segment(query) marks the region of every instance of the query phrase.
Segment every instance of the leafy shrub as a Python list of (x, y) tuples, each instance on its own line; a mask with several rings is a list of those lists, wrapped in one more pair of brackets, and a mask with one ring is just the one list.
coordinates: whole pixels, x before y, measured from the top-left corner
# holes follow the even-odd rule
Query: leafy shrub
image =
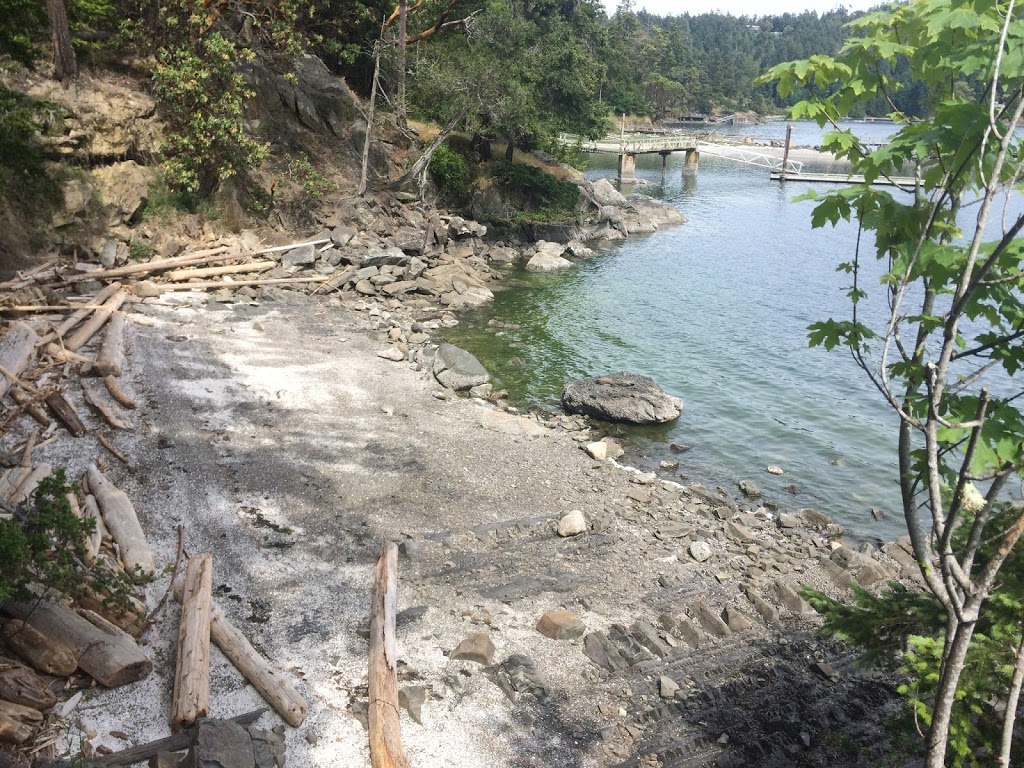
[(28, 502), (15, 509), (5, 508), (0, 517), (0, 603), (9, 598), (25, 600), (33, 597), (30, 586), (37, 584), (56, 589), (72, 597), (80, 596), (85, 591), (101, 590), (116, 600), (126, 598), (131, 587), (127, 576), (113, 573), (110, 569), (88, 569), (82, 563), (85, 538), (92, 532), (94, 521), (80, 519), (72, 511), (66, 495), (73, 490), (68, 484), (63, 470), (58, 469), (55, 473), (44, 479)]
[(440, 145), (434, 152), (430, 160), (429, 169), (431, 174), (441, 191), (450, 195), (458, 200), (464, 200), (470, 196), (470, 168), (464, 157), (446, 143)]
[(504, 161), (494, 163), (489, 174), (497, 181), (522, 199), (524, 207), (547, 214), (566, 214), (574, 211), (579, 199), (579, 189), (570, 182), (560, 180), (538, 168)]
[(209, 195), (220, 181), (260, 164), (266, 157), (268, 147), (246, 135), (241, 121), (243, 100), (250, 95), (236, 69), (238, 62), (251, 59), (252, 53), (242, 51), (219, 33), (214, 32), (200, 38), (182, 42), (178, 47), (159, 49), (153, 77), (159, 112), (167, 127), (163, 163), (167, 181), (173, 187), (203, 197)]
[(314, 200), (320, 200), (327, 194), (337, 190), (337, 185), (329, 179), (320, 174), (313, 166), (305, 154), (299, 153), (297, 157), (292, 158), (288, 166), (289, 176), (302, 186), (307, 195)]

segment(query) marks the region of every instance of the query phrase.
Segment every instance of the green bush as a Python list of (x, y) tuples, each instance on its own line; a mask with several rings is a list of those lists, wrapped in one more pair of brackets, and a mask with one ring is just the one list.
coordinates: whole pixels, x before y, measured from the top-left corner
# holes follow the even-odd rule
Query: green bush
[(432, 155), (429, 166), (430, 173), (441, 191), (458, 200), (463, 200), (469, 197), (471, 190), (470, 183), (471, 179), (470, 168), (464, 157), (446, 143), (440, 145)]
[(55, 589), (72, 597), (80, 596), (85, 591), (102, 591), (114, 600), (126, 599), (130, 589), (130, 583), (124, 574), (115, 575), (110, 569), (88, 569), (82, 563), (85, 538), (92, 532), (94, 521), (81, 519), (72, 512), (67, 496), (72, 491), (62, 470), (58, 470), (41, 482), (29, 501), (17, 508), (4, 507), (0, 512), (0, 603), (9, 598), (24, 600), (33, 598), (32, 586), (36, 584)]
[(196, 40), (186, 40), (177, 47), (159, 49), (153, 77), (158, 109), (167, 127), (163, 151), (163, 165), (167, 181), (172, 187), (203, 197), (208, 196), (222, 180), (259, 165), (266, 158), (267, 146), (247, 136), (241, 121), (243, 100), (250, 94), (236, 68), (239, 62), (250, 59), (252, 53), (240, 51), (220, 34), (215, 32)]
[(538, 168), (531, 166), (503, 161), (499, 161), (490, 168), (490, 175), (510, 192), (520, 198), (526, 209), (542, 214), (542, 218), (552, 218), (574, 212), (579, 199), (579, 191), (576, 185), (570, 182), (560, 180)]

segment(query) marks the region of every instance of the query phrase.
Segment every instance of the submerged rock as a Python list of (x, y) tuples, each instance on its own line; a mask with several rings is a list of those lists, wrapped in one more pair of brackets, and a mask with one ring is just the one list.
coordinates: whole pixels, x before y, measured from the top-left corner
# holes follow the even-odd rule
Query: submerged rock
[(641, 424), (665, 423), (678, 418), (682, 410), (682, 404), (679, 399), (667, 394), (651, 378), (635, 374), (623, 372), (571, 382), (565, 386), (561, 400), (564, 409), (571, 413), (580, 413), (608, 421)]

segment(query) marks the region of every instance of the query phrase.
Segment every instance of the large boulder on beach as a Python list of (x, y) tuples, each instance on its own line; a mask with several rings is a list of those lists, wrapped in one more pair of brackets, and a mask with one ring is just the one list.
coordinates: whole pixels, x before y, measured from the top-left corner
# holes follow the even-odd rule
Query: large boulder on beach
[(565, 387), (561, 399), (563, 408), (568, 412), (588, 415), (607, 421), (640, 424), (652, 424), (668, 422), (678, 418), (682, 410), (681, 400), (666, 393), (651, 378), (633, 373), (622, 372), (569, 382)]
[(608, 179), (599, 179), (593, 183), (592, 190), (593, 198), (599, 207), (610, 206), (624, 208), (627, 204), (627, 200), (613, 185)]
[(435, 355), (432, 371), (439, 383), (448, 388), (455, 390), (467, 390), (479, 385), (486, 383), (490, 380), (489, 374), (479, 361), (470, 353), (454, 345), (445, 343), (440, 346)]

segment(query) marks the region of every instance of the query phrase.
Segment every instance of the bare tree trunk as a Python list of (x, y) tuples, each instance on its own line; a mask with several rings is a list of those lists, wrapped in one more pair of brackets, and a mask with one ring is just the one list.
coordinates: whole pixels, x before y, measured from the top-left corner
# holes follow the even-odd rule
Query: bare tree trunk
[(975, 626), (973, 622), (958, 622), (952, 640), (947, 636), (943, 665), (933, 707), (933, 718), (928, 733), (925, 768), (945, 768), (945, 756), (947, 750), (952, 711), (955, 702), (959, 679), (964, 669), (966, 655), (969, 649)]
[(509, 137), (506, 149), (505, 156), (505, 160), (508, 162), (513, 162), (514, 156), (515, 144), (513, 139)]
[(397, 110), (396, 117), (400, 125), (404, 126), (407, 121), (405, 87), (406, 78), (407, 28), (407, 0), (399, 0), (398, 62)]
[(56, 79), (63, 83), (77, 76), (78, 72), (77, 60), (72, 44), (65, 0), (47, 0), (46, 6), (50, 24)]
[(434, 152), (455, 129), (467, 114), (469, 108), (465, 108), (444, 128), (410, 170), (401, 177), (386, 186), (390, 189), (400, 189), (422, 174), (427, 167)]
[(375, 51), (375, 64), (371, 92), (370, 103), (368, 112), (362, 157), (360, 182), (356, 194), (363, 197), (367, 188), (367, 181), (369, 154), (372, 137), (372, 128), (374, 120), (376, 98), (379, 76), (381, 51), (379, 41)]
[(1010, 690), (1008, 696), (1003, 721), (1001, 752), (997, 765), (1001, 768), (1009, 768), (1012, 746), (1014, 727), (1021, 690), (1024, 683), (1024, 635), (1016, 651), (1016, 657)]

